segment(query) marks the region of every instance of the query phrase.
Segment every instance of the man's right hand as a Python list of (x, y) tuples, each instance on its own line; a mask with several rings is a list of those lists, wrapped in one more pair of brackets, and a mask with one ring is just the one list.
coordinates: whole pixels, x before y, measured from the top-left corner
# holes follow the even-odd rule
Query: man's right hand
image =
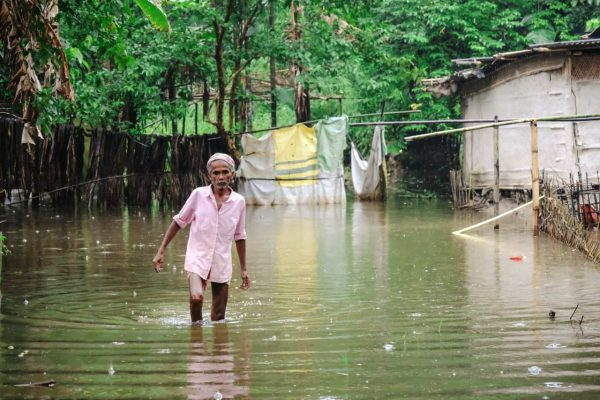
[(164, 254), (163, 252), (159, 250), (152, 261), (154, 266), (154, 268), (157, 273), (162, 271), (163, 266), (164, 262)]

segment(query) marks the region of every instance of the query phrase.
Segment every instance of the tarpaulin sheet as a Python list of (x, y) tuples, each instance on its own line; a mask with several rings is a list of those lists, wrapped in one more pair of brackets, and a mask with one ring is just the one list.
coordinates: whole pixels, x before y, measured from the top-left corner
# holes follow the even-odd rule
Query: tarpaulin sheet
[(342, 159), (347, 131), (347, 116), (321, 121), (314, 129), (298, 123), (292, 127), (275, 130), (258, 139), (246, 134), (242, 139), (243, 155), (237, 175), (240, 179), (238, 190), (245, 198), (247, 204), (265, 205), (278, 204), (300, 204), (341, 203), (345, 202), (345, 194)]

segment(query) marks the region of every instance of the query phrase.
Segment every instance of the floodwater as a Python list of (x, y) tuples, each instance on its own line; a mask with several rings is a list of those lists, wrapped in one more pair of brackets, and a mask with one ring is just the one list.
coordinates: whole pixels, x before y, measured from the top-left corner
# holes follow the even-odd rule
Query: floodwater
[[(150, 263), (172, 214), (168, 212), (126, 209), (107, 211), (7, 208), (0, 210), (0, 229), (8, 238), (10, 253), (1, 260), (0, 339), (0, 398), (188, 399), (367, 399), (390, 398), (429, 399), (600, 399), (600, 267), (577, 252), (545, 236), (533, 238), (529, 221), (510, 216), (502, 220), (499, 232), (487, 225), (466, 236), (450, 235), (452, 231), (484, 220), (484, 214), (453, 211), (447, 202), (392, 199), (386, 203), (350, 203), (344, 206), (251, 207), (248, 211), (248, 266), (253, 284), (249, 291), (237, 290), (240, 280), (235, 270), (226, 322), (193, 326), (189, 323), (186, 282), (183, 263), (187, 231), (182, 231), (169, 248), (165, 273), (155, 274)], [(16, 385), (54, 380), (54, 387)], [(548, 316), (551, 309), (557, 314), (553, 321)]]

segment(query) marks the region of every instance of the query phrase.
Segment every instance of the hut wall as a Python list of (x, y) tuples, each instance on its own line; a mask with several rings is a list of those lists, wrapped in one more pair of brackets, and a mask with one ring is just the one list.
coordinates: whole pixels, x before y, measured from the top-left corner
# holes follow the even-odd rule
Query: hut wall
[[(541, 55), (508, 64), (490, 76), (462, 87), (463, 116), (468, 119), (489, 118), (497, 115), (499, 119), (526, 118), (559, 115), (570, 115), (590, 113), (600, 111), (600, 97), (594, 94), (600, 91), (600, 77), (581, 79), (573, 79), (572, 62), (578, 57), (562, 55)], [(600, 167), (600, 137), (597, 133), (600, 124), (596, 122), (577, 123), (541, 122), (538, 127), (540, 169), (548, 175), (568, 179), (570, 173), (585, 172), (595, 173)], [(531, 187), (531, 177), (530, 128), (528, 124), (500, 127), (500, 186), (507, 189)], [(465, 133), (463, 143), (463, 171), (465, 181), (473, 187), (488, 187), (494, 184), (493, 153), (493, 128)], [(595, 64), (600, 66), (600, 59), (594, 59)]]
[[(572, 90), (575, 100), (575, 109), (578, 114), (596, 114), (600, 112), (600, 55), (583, 55), (578, 57), (572, 57), (570, 66), (572, 81)], [(587, 173), (595, 177), (598, 170), (600, 170), (600, 122), (578, 122), (573, 124), (574, 133), (577, 145), (576, 150), (582, 173)]]

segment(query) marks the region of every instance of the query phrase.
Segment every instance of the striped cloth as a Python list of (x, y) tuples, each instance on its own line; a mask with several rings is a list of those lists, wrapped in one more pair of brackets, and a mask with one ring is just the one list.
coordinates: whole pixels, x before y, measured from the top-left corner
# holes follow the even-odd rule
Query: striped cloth
[(272, 132), (272, 137), (275, 150), (275, 176), (279, 185), (289, 187), (295, 187), (315, 184), (318, 180), (319, 172), (317, 154), (317, 139), (315, 129), (306, 126), (302, 124), (298, 124), (292, 127), (279, 129)]

